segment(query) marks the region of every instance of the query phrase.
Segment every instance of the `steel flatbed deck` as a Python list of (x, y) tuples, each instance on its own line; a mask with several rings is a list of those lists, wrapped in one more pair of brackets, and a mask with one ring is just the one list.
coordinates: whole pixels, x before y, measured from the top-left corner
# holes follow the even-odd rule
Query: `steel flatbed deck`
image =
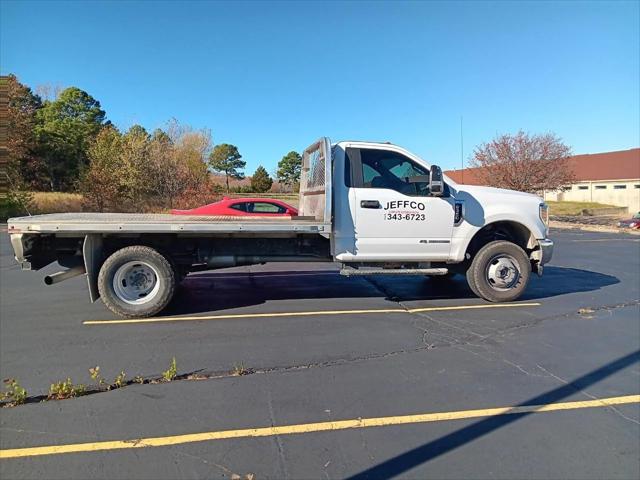
[(168, 214), (87, 213), (61, 213), (12, 218), (8, 220), (8, 232), (72, 234), (111, 233), (231, 233), (288, 233), (292, 234), (303, 233), (316, 233), (326, 235), (331, 232), (331, 224), (322, 222), (310, 217), (270, 217), (228, 216), (180, 216)]

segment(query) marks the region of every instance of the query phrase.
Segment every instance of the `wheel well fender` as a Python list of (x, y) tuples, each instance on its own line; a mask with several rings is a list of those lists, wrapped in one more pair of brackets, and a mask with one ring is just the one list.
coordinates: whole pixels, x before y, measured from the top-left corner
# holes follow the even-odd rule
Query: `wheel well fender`
[(506, 240), (514, 243), (520, 246), (528, 255), (536, 247), (537, 243), (534, 235), (529, 228), (519, 222), (511, 221), (497, 221), (486, 225), (475, 233), (465, 248), (465, 259), (470, 259), (485, 245), (490, 242), (496, 240)]

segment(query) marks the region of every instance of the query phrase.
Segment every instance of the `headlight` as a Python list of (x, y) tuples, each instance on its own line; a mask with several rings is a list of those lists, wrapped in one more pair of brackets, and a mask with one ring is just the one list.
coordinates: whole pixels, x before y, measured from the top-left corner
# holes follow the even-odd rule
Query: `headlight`
[(544, 224), (548, 231), (549, 221), (549, 208), (547, 204), (542, 202), (539, 206), (539, 216), (541, 220)]
[(630, 229), (631, 228), (635, 228), (637, 225), (637, 223), (635, 222), (633, 222), (629, 224)]

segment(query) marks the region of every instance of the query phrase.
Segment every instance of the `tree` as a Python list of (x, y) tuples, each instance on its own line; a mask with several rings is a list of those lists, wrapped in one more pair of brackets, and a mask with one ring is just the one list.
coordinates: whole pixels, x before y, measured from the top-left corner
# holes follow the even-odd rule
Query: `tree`
[(58, 98), (64, 87), (58, 84), (46, 83), (45, 84), (36, 85), (35, 91), (38, 96), (45, 100), (52, 101)]
[(70, 87), (61, 92), (59, 96), (53, 101), (45, 101), (43, 108), (39, 109), (36, 116), (37, 121), (35, 129), (35, 134), (39, 144), (39, 151), (43, 158), (45, 163), (49, 186), (53, 190), (68, 190), (72, 188), (79, 177), (80, 171), (87, 163), (87, 150), (98, 133), (105, 124), (105, 112), (101, 108), (100, 103), (87, 93), (75, 87)]
[(193, 185), (201, 183), (208, 179), (207, 164), (207, 160), (211, 152), (211, 143), (212, 145), (211, 133), (208, 129), (204, 129), (196, 131), (187, 127), (183, 129), (183, 133), (175, 142), (175, 152), (180, 161), (184, 163), (190, 173), (190, 181)]
[(37, 142), (34, 133), (34, 129), (37, 111), (43, 106), (40, 97), (34, 94), (30, 88), (20, 83), (15, 75), (11, 74), (1, 79), (2, 84), (3, 96), (6, 95), (6, 122), (7, 130), (5, 143), (7, 163), (7, 177), (0, 180), (9, 182), (9, 191), (17, 191), (38, 186), (39, 177), (42, 173), (43, 163), (36, 153)]
[(156, 129), (152, 134), (149, 149), (149, 167), (152, 180), (154, 192), (160, 201), (161, 200), (165, 207), (174, 208), (176, 200), (185, 190), (190, 185), (192, 176), (187, 164), (183, 161), (177, 153), (174, 144), (169, 135), (160, 129)]
[(89, 148), (87, 153), (89, 161), (89, 165), (82, 173), (80, 184), (80, 190), (83, 195), (85, 205), (88, 209), (102, 212), (108, 209), (120, 209), (120, 194), (122, 190), (119, 177), (122, 170), (121, 156), (122, 152), (122, 136), (114, 127), (109, 126), (102, 129), (98, 134), (95, 140)]
[(242, 171), (246, 166), (246, 162), (242, 160), (242, 158), (236, 146), (228, 144), (222, 144), (215, 146), (209, 157), (209, 165), (213, 171), (222, 172), (225, 174), (227, 194), (229, 191), (229, 178), (240, 180), (244, 178), (244, 175)]
[(119, 166), (117, 175), (121, 198), (124, 207), (129, 210), (138, 211), (142, 211), (142, 205), (148, 195), (153, 194), (153, 183), (149, 177), (149, 171), (148, 167), (149, 159), (149, 149), (150, 137), (144, 128), (139, 125), (133, 125), (122, 137), (122, 141)]
[(172, 139), (170, 137), (166, 132), (159, 128), (156, 128), (151, 135), (152, 140), (167, 144), (168, 145), (172, 145), (173, 143)]
[(195, 131), (188, 127), (180, 127), (180, 134), (173, 137), (158, 128), (150, 136), (141, 125), (133, 125), (123, 136), (112, 126), (104, 126), (89, 147), (87, 152), (89, 164), (82, 172), (80, 186), (86, 200), (85, 207), (94, 210), (134, 211), (138, 212), (174, 207), (178, 203), (186, 203), (193, 207), (205, 197), (209, 199), (212, 195), (204, 159), (211, 143), (209, 131)]
[(158, 129), (153, 132), (149, 148), (149, 164), (151, 179), (153, 186), (153, 195), (150, 195), (150, 202), (156, 206), (161, 205), (167, 208), (191, 208), (200, 203), (210, 202), (214, 193), (211, 186), (207, 169), (207, 162), (211, 149), (212, 140), (210, 130), (206, 129), (196, 130), (187, 125), (181, 125), (177, 120), (173, 119), (167, 125), (166, 131)]
[(251, 178), (251, 185), (252, 191), (260, 193), (266, 192), (272, 187), (273, 181), (264, 167), (260, 166), (256, 169), (254, 174)]
[(302, 157), (296, 151), (291, 151), (281, 159), (278, 164), (277, 177), (278, 181), (292, 187), (300, 182), (300, 178), (302, 162)]
[(480, 168), (479, 172), (481, 179), (486, 185), (528, 192), (539, 192), (543, 190), (556, 190), (572, 182), (574, 178), (573, 172), (568, 164), (568, 158), (571, 154), (571, 148), (563, 143), (559, 137), (552, 133), (533, 135), (520, 131), (516, 135), (507, 134), (498, 136), (489, 143), (482, 144), (476, 148), (470, 162), (472, 166)]

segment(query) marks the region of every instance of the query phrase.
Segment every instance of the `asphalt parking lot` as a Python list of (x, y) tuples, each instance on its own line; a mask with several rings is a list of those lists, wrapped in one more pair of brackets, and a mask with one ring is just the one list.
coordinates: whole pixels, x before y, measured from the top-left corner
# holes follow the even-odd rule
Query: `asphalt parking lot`
[(109, 380), (125, 370), (127, 377), (157, 378), (175, 356), (179, 378), (169, 383), (134, 385), (63, 401), (34, 402), (0, 410), (0, 478), (13, 478), (243, 478), (640, 478), (640, 236), (555, 230), (556, 252), (543, 278), (533, 278), (524, 297), (508, 306), (490, 304), (472, 296), (461, 277), (449, 281), (410, 277), (343, 278), (333, 265), (285, 264), (238, 268), (189, 276), (169, 310), (161, 318), (143, 322), (119, 322), (99, 303), (89, 304), (84, 277), (45, 287), (41, 272), (19, 272), (5, 234), (1, 235), (0, 375), (18, 379), (32, 397), (46, 394), (51, 383), (71, 376), (74, 382), (91, 384), (88, 369), (97, 365)]

